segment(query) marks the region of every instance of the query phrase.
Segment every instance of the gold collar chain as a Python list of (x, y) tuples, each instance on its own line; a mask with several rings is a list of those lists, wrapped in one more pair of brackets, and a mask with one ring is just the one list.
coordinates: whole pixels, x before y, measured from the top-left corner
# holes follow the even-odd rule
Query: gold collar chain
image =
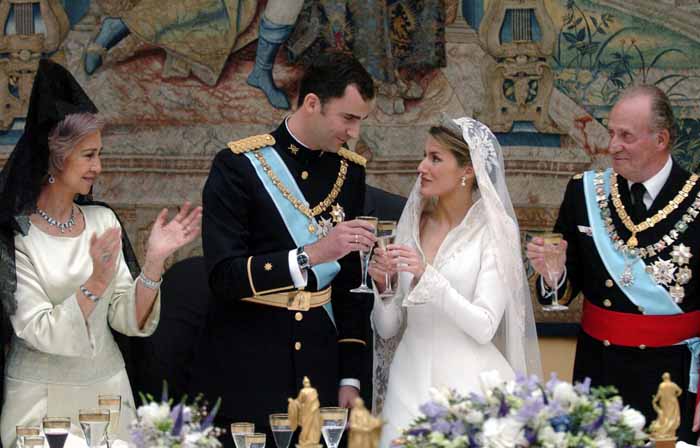
[(297, 209), (310, 219), (312, 219), (320, 214), (329, 207), (335, 201), (341, 190), (346, 178), (348, 167), (348, 163), (341, 159), (341, 163), (337, 178), (330, 192), (327, 197), (312, 209), (307, 205), (293, 195), (272, 170), (263, 155), (258, 150), (255, 154), (263, 169), (273, 183), (287, 200)]
[(631, 237), (627, 240), (627, 246), (634, 249), (638, 244), (636, 234), (651, 228), (668, 217), (672, 211), (678, 208), (688, 196), (690, 191), (695, 185), (699, 177), (697, 174), (693, 174), (686, 182), (684, 186), (673, 199), (671, 199), (667, 205), (653, 216), (644, 220), (640, 224), (635, 224), (627, 213), (623, 203), (621, 201), (618, 184), (618, 174), (613, 172), (611, 187), (611, 194), (612, 202), (618, 215), (625, 226), (631, 233)]

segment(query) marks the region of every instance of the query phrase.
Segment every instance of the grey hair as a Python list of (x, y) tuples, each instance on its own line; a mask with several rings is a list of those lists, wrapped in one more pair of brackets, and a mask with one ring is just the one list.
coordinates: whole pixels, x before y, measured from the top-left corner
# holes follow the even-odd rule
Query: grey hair
[(88, 135), (94, 132), (103, 130), (104, 125), (104, 121), (99, 115), (90, 113), (80, 113), (76, 114), (69, 114), (52, 129), (48, 136), (49, 158), (49, 172), (62, 171), (65, 160), (78, 143)]
[(623, 100), (641, 96), (650, 98), (651, 104), (651, 116), (649, 126), (652, 131), (658, 132), (666, 129), (669, 133), (669, 150), (675, 143), (678, 136), (678, 131), (674, 114), (670, 101), (666, 93), (657, 86), (645, 84), (639, 84), (626, 89), (622, 94), (618, 102)]

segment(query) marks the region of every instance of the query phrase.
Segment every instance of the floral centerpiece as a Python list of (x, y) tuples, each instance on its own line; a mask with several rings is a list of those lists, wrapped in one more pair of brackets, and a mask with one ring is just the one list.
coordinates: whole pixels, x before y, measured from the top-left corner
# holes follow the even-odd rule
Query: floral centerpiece
[(216, 438), (222, 433), (221, 429), (214, 427), (213, 422), (222, 400), (218, 399), (213, 409), (209, 413), (201, 397), (197, 397), (192, 404), (185, 404), (186, 397), (179, 403), (171, 408), (173, 401), (168, 399), (167, 386), (164, 385), (162, 398), (159, 402), (155, 401), (152, 396), (140, 394), (142, 404), (136, 411), (137, 418), (129, 426), (130, 432), (134, 445), (139, 448), (214, 448), (223, 446)]
[(556, 374), (545, 384), (541, 384), (536, 377), (518, 377), (515, 381), (503, 382), (498, 372), (492, 371), (481, 374), (483, 395), (475, 394), (465, 397), (451, 390), (430, 390), (431, 400), (421, 406), (422, 417), (418, 418), (404, 433), (403, 437), (394, 441), (392, 447), (415, 448), (469, 448), (476, 447), (493, 448), (534, 447), (551, 448), (584, 447), (607, 448), (644, 446), (648, 437), (644, 431), (645, 419), (641, 413), (625, 405), (614, 387), (590, 387), (590, 380), (573, 385), (557, 379)]

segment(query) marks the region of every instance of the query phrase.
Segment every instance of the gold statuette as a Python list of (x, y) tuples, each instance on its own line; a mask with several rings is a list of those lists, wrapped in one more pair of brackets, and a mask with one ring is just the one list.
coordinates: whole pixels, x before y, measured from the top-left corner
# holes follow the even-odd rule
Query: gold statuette
[(288, 412), (291, 430), (295, 431), (298, 426), (302, 427), (299, 437), (299, 441), (296, 448), (323, 448), (320, 443), (321, 435), (321, 419), (319, 398), (316, 389), (312, 387), (308, 377), (304, 377), (303, 382), (303, 386), (296, 399), (288, 398)]
[(374, 416), (370, 413), (364, 405), (364, 401), (358, 397), (355, 401), (354, 405), (350, 414), (349, 423), (350, 428), (348, 442), (348, 448), (379, 448), (379, 444), (381, 433), (381, 429), (384, 423), (381, 419)]
[(662, 375), (663, 380), (659, 385), (657, 392), (652, 401), (652, 405), (657, 414), (657, 419), (652, 422), (649, 428), (651, 433), (651, 438), (656, 448), (670, 448), (674, 447), (677, 439), (676, 432), (680, 424), (680, 411), (678, 399), (682, 392), (679, 386), (672, 381), (669, 373), (667, 372)]

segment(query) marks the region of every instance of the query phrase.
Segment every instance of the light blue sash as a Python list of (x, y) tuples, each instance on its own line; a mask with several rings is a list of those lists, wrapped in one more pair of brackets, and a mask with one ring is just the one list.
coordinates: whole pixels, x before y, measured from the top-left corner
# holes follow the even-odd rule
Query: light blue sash
[[(314, 218), (310, 219), (295, 207), (280, 191), (272, 182), (270, 178), (265, 171), (253, 152), (247, 152), (246, 155), (255, 169), (258, 176), (276, 207), (297, 247), (314, 243), (318, 239), (316, 234), (309, 233), (308, 228), (312, 222), (315, 228), (319, 227)], [(287, 167), (276, 151), (271, 147), (266, 147), (258, 150), (265, 158), (271, 169), (294, 197), (305, 202), (305, 198)], [(317, 280), (318, 289), (326, 288), (341, 269), (338, 262), (330, 262), (317, 265), (311, 268)], [(330, 302), (322, 306), (335, 326), (335, 322), (332, 307)]]
[[(682, 313), (682, 309), (677, 305), (666, 289), (655, 283), (645, 269), (645, 265), (640, 258), (630, 261), (634, 280), (632, 285), (624, 286), (619, 283), (619, 279), (625, 268), (625, 257), (621, 252), (616, 250), (603, 222), (597, 200), (596, 187), (594, 183), (595, 175), (594, 171), (589, 171), (584, 174), (584, 187), (588, 217), (595, 245), (600, 256), (607, 270), (620, 289), (634, 305), (643, 308), (643, 313), (647, 315), (669, 315)], [(604, 174), (604, 192), (606, 200), (610, 192), (610, 183), (611, 171), (609, 168)]]

